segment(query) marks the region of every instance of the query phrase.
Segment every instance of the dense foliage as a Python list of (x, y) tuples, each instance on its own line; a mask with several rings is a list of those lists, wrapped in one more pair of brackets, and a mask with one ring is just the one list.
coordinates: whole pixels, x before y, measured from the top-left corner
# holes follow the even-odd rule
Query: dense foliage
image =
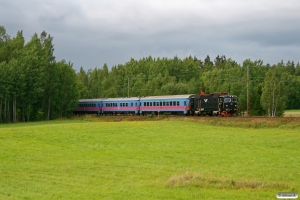
[(241, 65), (230, 58), (223, 56), (218, 56), (213, 60), (208, 56), (203, 60), (191, 56), (183, 59), (177, 57), (171, 58), (152, 58), (151, 56), (137, 60), (132, 59), (124, 64), (120, 64), (109, 69), (106, 64), (101, 68), (90, 69), (86, 71), (82, 68), (76, 73), (71, 63), (64, 60), (56, 62), (54, 54), (53, 38), (44, 31), (40, 35), (34, 34), (29, 42), (26, 44), (21, 30), (12, 38), (7, 34), (4, 27), (0, 25), (0, 122), (32, 121), (69, 116), (76, 105), (79, 98), (96, 98), (159, 95), (188, 94), (197, 94), (202, 90), (207, 93), (226, 91), (239, 97), (239, 111), (247, 111), (247, 92), (248, 94), (248, 108), (252, 115), (282, 116), (285, 109), (300, 109), (300, 65), (290, 61), (286, 63), (280, 62), (275, 65), (264, 64), (262, 60), (251, 61), (247, 59)]
[(17, 33), (16, 37), (12, 38), (7, 34), (4, 27), (0, 25), (0, 122), (32, 121), (46, 119), (51, 119), (61, 117), (65, 117), (71, 114), (72, 109), (77, 105), (79, 95), (75, 70), (73, 69), (72, 64), (65, 61), (56, 61), (53, 55), (54, 49), (52, 42), (53, 38), (44, 31), (40, 35), (34, 34), (29, 42), (25, 44), (25, 41), (21, 30)]
[(248, 59), (241, 65), (230, 58), (223, 56), (218, 56), (212, 61), (208, 55), (203, 61), (191, 56), (182, 60), (176, 56), (173, 58), (153, 58), (151, 56), (138, 60), (132, 59), (127, 63), (114, 66), (109, 70), (106, 64), (100, 69), (96, 68), (85, 71), (82, 67), (77, 74), (80, 92), (80, 98), (92, 98), (137, 96), (158, 95), (187, 94), (197, 94), (202, 90), (208, 93), (226, 91), (239, 97), (239, 111), (247, 111), (247, 80), (248, 82), (250, 115), (282, 116), (285, 109), (300, 109), (300, 65), (289, 61), (286, 63), (280, 62), (276, 65), (264, 64), (262, 60), (252, 61)]

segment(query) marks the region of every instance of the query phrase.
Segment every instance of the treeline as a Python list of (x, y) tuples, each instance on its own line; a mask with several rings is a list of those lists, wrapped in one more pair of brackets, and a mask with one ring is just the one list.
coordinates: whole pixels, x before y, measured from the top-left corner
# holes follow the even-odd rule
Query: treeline
[[(199, 94), (200, 90), (209, 93), (225, 91), (238, 96), (239, 100), (239, 111), (245, 111), (250, 108), (249, 114), (254, 115), (282, 116), (285, 109), (300, 109), (300, 65), (290, 61), (286, 63), (280, 62), (274, 65), (264, 64), (262, 60), (252, 61), (248, 59), (243, 62), (242, 65), (229, 58), (222, 56), (218, 56), (212, 60), (208, 56), (203, 60), (191, 56), (182, 60), (176, 56), (173, 58), (153, 58), (150, 56), (139, 60), (132, 59), (126, 63), (113, 66), (110, 71), (106, 64), (101, 68), (96, 68), (85, 71), (82, 67), (77, 74), (79, 91), (82, 99), (90, 98), (117, 97), (159, 95), (188, 94)], [(247, 107), (247, 96), (249, 102)]]
[(241, 65), (230, 58), (218, 55), (214, 60), (208, 56), (203, 60), (191, 56), (184, 59), (177, 58), (152, 58), (151, 56), (137, 60), (133, 59), (125, 63), (113, 66), (110, 70), (106, 64), (100, 68), (90, 69), (86, 71), (82, 68), (76, 73), (71, 63), (64, 60), (56, 61), (54, 55), (53, 38), (44, 31), (39, 35), (35, 33), (26, 45), (22, 31), (17, 32), (16, 36), (12, 38), (7, 34), (4, 27), (0, 25), (0, 122), (8, 122), (46, 120), (69, 116), (77, 105), (78, 99), (94, 98), (160, 95), (187, 94), (197, 94), (202, 90), (207, 93), (226, 91), (239, 97), (239, 111), (247, 111), (247, 95), (248, 97), (248, 106), (252, 115), (282, 116), (285, 109), (300, 109), (300, 65), (290, 61), (285, 63), (281, 62), (274, 65), (264, 64), (262, 60), (251, 61), (246, 59)]
[(63, 60), (57, 62), (53, 54), (54, 50), (53, 39), (50, 35), (43, 31), (40, 35), (34, 34), (29, 42), (25, 44), (25, 42), (22, 31), (18, 31), (15, 37), (11, 38), (6, 32), (4, 27), (0, 25), (0, 122), (34, 121), (38, 120), (51, 119), (69, 116), (72, 110), (77, 104), (79, 96), (76, 73), (71, 63)]

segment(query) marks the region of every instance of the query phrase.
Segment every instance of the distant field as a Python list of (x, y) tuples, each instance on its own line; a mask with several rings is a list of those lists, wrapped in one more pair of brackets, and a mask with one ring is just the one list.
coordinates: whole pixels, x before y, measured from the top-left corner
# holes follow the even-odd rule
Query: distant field
[(215, 118), (215, 125), (192, 121), (171, 119), (160, 121), (131, 121), (111, 122), (78, 120), (64, 120), (47, 122), (0, 125), (0, 199), (151, 199), (276, 199), (276, 192), (291, 191), (299, 192), (300, 182), (300, 133), (300, 128), (294, 125), (290, 127), (283, 126), (274, 128), (254, 128), (224, 127), (217, 123), (219, 118)]
[(287, 117), (300, 117), (300, 110), (286, 110), (284, 116)]

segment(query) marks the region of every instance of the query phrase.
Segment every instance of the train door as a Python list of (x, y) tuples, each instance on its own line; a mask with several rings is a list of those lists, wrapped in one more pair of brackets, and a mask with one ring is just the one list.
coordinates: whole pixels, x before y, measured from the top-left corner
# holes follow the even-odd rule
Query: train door
[(223, 107), (223, 98), (222, 97), (218, 97), (218, 111), (221, 112)]
[(193, 111), (194, 111), (195, 107), (194, 106), (194, 97), (191, 97), (190, 100), (190, 110)]
[(196, 110), (197, 110), (197, 105), (195, 105), (195, 97), (191, 97), (190, 100), (190, 110), (188, 111), (187, 112), (192, 115), (194, 115)]
[(200, 116), (201, 112), (201, 98), (199, 98), (197, 104), (198, 102), (198, 113)]

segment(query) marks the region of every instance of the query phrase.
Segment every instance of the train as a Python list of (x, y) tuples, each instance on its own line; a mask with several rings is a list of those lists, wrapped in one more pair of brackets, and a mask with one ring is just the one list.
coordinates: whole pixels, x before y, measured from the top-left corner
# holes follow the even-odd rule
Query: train
[(163, 114), (186, 115), (193, 115), (226, 116), (236, 116), (237, 112), (238, 99), (236, 95), (229, 95), (228, 92), (219, 92), (207, 94), (202, 91), (198, 94), (173, 95), (159, 96), (149, 96), (135, 97), (113, 98), (85, 99), (80, 99), (77, 107), (73, 111), (74, 115), (88, 114), (107, 115), (125, 114), (138, 115), (145, 115), (152, 114), (156, 115)]

